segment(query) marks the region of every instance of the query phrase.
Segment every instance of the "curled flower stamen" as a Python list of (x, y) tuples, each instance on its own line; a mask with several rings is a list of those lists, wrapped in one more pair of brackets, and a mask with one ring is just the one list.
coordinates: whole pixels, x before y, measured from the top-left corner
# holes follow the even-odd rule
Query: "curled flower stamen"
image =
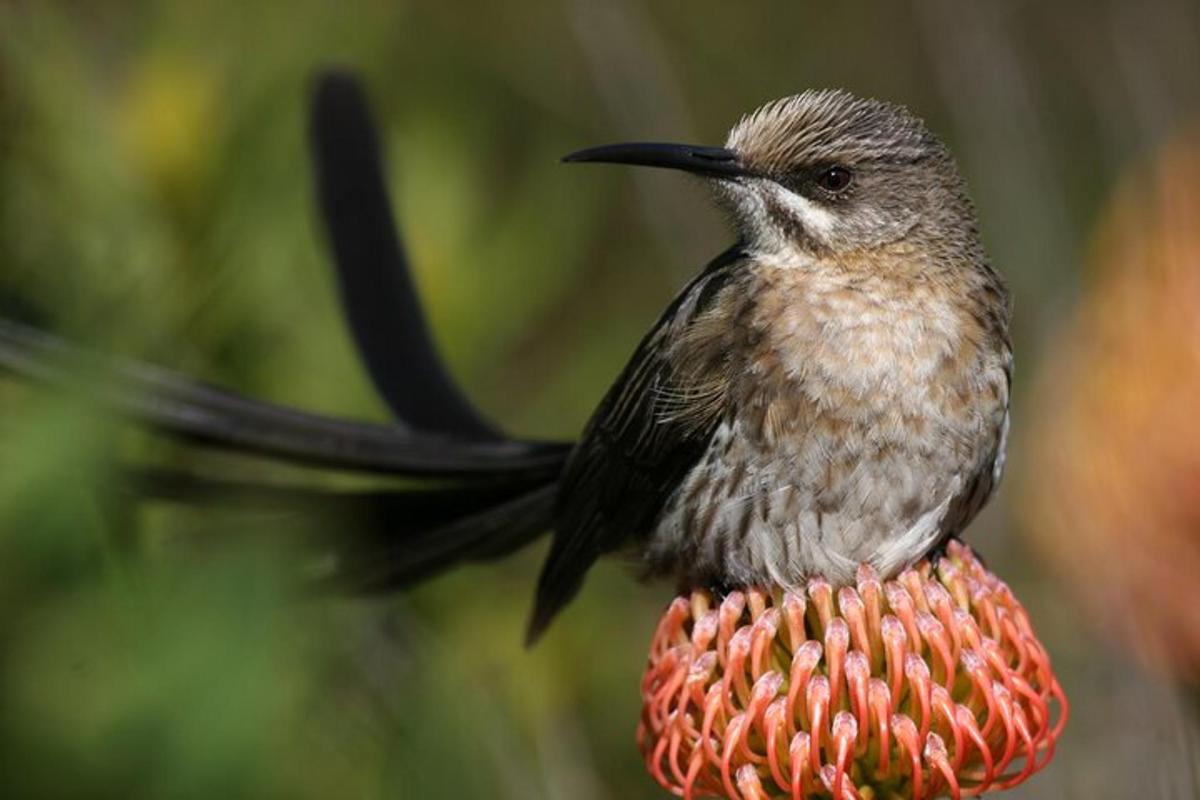
[(886, 673), (891, 692), (891, 700), (893, 706), (899, 703), (903, 677), (903, 666), (907, 649), (908, 638), (904, 628), (899, 619), (891, 615), (884, 615), (881, 624), (882, 634), (885, 645), (886, 659)]
[(849, 759), (853, 752), (857, 737), (857, 724), (853, 716), (845, 711), (839, 711), (835, 717), (832, 730), (832, 740), (835, 752), (834, 761), (834, 774), (831, 787), (834, 797), (840, 797), (844, 794), (843, 789)]
[(816, 610), (820, 625), (817, 633), (821, 635), (828, 626), (835, 613), (832, 586), (823, 578), (813, 578), (808, 585), (808, 592), (811, 606)]
[(950, 763), (949, 757), (943, 740), (935, 733), (929, 733), (924, 752), (924, 759), (941, 777), (945, 782), (953, 800), (959, 800), (961, 793), (957, 777)]
[(722, 667), (724, 667), (729, 642), (737, 628), (745, 606), (745, 598), (741, 592), (732, 592), (724, 598), (720, 605), (719, 615), (717, 652), (721, 660)]
[(858, 727), (858, 740), (855, 753), (861, 757), (865, 753), (868, 743), (869, 724), (868, 685), (870, 678), (869, 659), (861, 652), (856, 650), (847, 655), (845, 667), (846, 680), (849, 690), (849, 705)]
[(882, 585), (874, 568), (864, 564), (859, 567), (857, 574), (857, 591), (863, 602), (869, 637), (871, 645), (868, 653), (872, 660), (872, 670), (877, 669), (882, 657), (882, 639), (879, 625), (882, 618)]
[(902, 764), (906, 759), (909, 766), (909, 775), (911, 782), (911, 795), (914, 800), (919, 800), (925, 796), (923, 791), (924, 777), (922, 766), (919, 734), (916, 726), (912, 719), (902, 713), (893, 716), (891, 724), (894, 736), (899, 748)]
[(757, 773), (752, 766), (746, 765), (739, 769), (737, 775), (737, 786), (743, 800), (771, 800), (766, 792)]
[(934, 685), (931, 694), (931, 704), (934, 710), (935, 718), (941, 721), (943, 731), (948, 731), (954, 744), (955, 767), (961, 766), (961, 762), (964, 755), (964, 733), (957, 723), (957, 710), (950, 693), (944, 687)]
[(836, 706), (840, 705), (841, 696), (842, 676), (849, 645), (849, 629), (844, 619), (835, 617), (826, 627), (825, 638), (825, 654), (828, 667), (828, 677), (831, 690), (831, 705)]
[(869, 568), (859, 570), (856, 586), (835, 588), (823, 580), (810, 581), (805, 592), (737, 591), (718, 601), (704, 591), (671, 603), (657, 626), (642, 687), (644, 707), (637, 740), (652, 777), (665, 788), (684, 797), (772, 798), (967, 797), (1016, 785), (1048, 764), (1068, 708), (1045, 651), (1009, 588), (985, 570), (966, 548), (953, 543), (936, 570), (924, 562), (892, 581), (880, 581)]
[(903, 624), (907, 642), (914, 649), (919, 649), (921, 641), (915, 618), (916, 612), (911, 595), (903, 585), (897, 582), (891, 581), (885, 584), (885, 595), (895, 617)]
[[(833, 765), (826, 765), (822, 770), (820, 776), (823, 783), (827, 791), (831, 792), (833, 797), (837, 797), (835, 786), (836, 781), (839, 774)], [(843, 783), (841, 790), (841, 797), (845, 800), (863, 800), (862, 796), (854, 787), (847, 783)]]
[[(813, 640), (808, 640), (799, 646), (792, 661), (787, 699), (788, 708), (801, 712), (800, 724), (807, 727), (809, 723), (805, 704), (798, 703), (801, 694), (805, 691), (810, 679), (821, 660), (823, 653), (823, 649), (820, 643)], [(788, 714), (789, 733), (795, 734), (796, 714)]]
[(803, 732), (799, 732), (794, 736), (789, 749), (789, 753), (792, 764), (790, 788), (793, 798), (799, 798), (806, 797), (812, 784), (811, 775), (809, 771), (811, 743), (809, 735)]
[(847, 623), (851, 639), (851, 645), (855, 650), (865, 653), (870, 653), (871, 645), (865, 613), (866, 608), (860, 595), (853, 587), (842, 587), (838, 593), (838, 606)]
[(928, 733), (931, 722), (931, 693), (932, 689), (931, 678), (928, 664), (914, 653), (909, 653), (906, 658), (905, 673), (907, 679), (911, 697), (915, 698), (917, 707), (920, 712), (920, 731), (919, 738), (923, 740)]
[(764, 672), (768, 665), (769, 655), (778, 630), (779, 618), (779, 612), (775, 607), (765, 610), (756, 620), (753, 627), (751, 650), (751, 667), (753, 675), (756, 681)]
[(790, 785), (790, 778), (784, 773), (787, 751), (784, 746), (784, 732), (786, 728), (784, 721), (787, 711), (787, 705), (786, 698), (780, 697), (771, 703), (764, 715), (764, 723), (768, 763), (771, 775), (777, 786), (784, 787)]
[[(731, 775), (734, 767), (734, 756), (740, 742), (743, 730), (747, 723), (745, 714), (738, 714), (730, 722), (727, 728), (723, 747), (720, 770), (723, 783), (727, 792), (727, 796), (731, 798), (737, 798), (738, 794), (734, 787)], [(752, 765), (747, 764), (747, 766), (753, 769)]]
[(917, 622), (922, 638), (937, 657), (934, 662), (934, 680), (949, 689), (954, 676), (953, 661), (950, 641), (941, 622), (929, 612), (920, 612), (917, 617)]
[(889, 691), (885, 683), (881, 680), (872, 677), (869, 687), (868, 692), (871, 715), (876, 724), (875, 730), (876, 742), (879, 752), (877, 775), (882, 776), (888, 774), (891, 749), (890, 732), (890, 721), (892, 714), (892, 708)]
[(791, 591), (784, 593), (782, 606), (786, 629), (788, 633), (786, 645), (795, 651), (807, 641), (805, 618), (807, 606), (803, 596)]
[(812, 679), (808, 687), (807, 698), (808, 715), (810, 722), (811, 747), (810, 752), (810, 765), (813, 773), (818, 773), (820, 768), (820, 759), (822, 740), (828, 741), (830, 737), (827, 732), (829, 712), (829, 700), (830, 692), (828, 679), (821, 674)]

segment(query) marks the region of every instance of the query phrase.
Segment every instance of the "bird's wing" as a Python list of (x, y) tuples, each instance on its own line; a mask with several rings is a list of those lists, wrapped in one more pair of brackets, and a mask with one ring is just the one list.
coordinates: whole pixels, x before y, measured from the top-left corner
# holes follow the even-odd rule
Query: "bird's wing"
[(1012, 369), (1011, 346), (1006, 337), (1002, 344), (1005, 356), (1000, 368), (1001, 374), (995, 382), (1002, 392), (1003, 404), (1003, 414), (996, 431), (995, 446), (965, 483), (959, 494), (952, 499), (948, 509), (940, 524), (939, 545), (943, 545), (948, 538), (960, 536), (962, 532), (989, 500), (997, 487), (1004, 471), (1010, 422), (1009, 406), (1011, 395)]
[(728, 283), (744, 253), (737, 244), (718, 257), (678, 295), (643, 341), (596, 411), (568, 463), (560, 482), (553, 546), (541, 573), (528, 638), (534, 640), (554, 616), (579, 590), (584, 575), (596, 557), (650, 531), (668, 498), (706, 449), (723, 407), (720, 394), (681, 373), (678, 359), (672, 357), (672, 350), (712, 305), (718, 294)]

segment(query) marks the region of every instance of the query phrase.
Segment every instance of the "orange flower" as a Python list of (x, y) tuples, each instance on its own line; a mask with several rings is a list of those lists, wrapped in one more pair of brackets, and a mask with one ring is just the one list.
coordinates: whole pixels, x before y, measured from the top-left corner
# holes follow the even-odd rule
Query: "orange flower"
[(642, 686), (643, 712), (637, 738), (650, 772), (662, 786), (683, 797), (765, 798), (769, 797), (924, 798), (947, 794), (955, 798), (1014, 786), (1047, 764), (1067, 717), (1067, 703), (1025, 612), (1004, 583), (985, 569), (968, 549), (954, 542), (935, 568), (927, 561), (883, 583), (870, 568), (860, 568), (857, 586), (835, 589), (823, 579), (810, 581), (805, 592), (734, 592), (718, 602), (704, 590), (673, 600), (657, 628)]
[(1051, 344), (1041, 366), (1025, 432), (1018, 509), (1041, 562), (1055, 571), (1084, 607), (1084, 618), (1102, 622), (1097, 629), (1152, 666), (1192, 682), (1200, 681), (1200, 472), (1200, 224), (1200, 122), (1184, 129), (1147, 160), (1133, 164), (1099, 220), (1089, 258), (1087, 280), (1079, 305)]

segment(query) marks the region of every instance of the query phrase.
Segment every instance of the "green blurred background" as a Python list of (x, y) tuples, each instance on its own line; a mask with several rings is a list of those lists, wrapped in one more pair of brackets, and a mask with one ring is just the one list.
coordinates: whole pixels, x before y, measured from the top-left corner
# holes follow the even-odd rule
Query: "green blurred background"
[[(1200, 4), (1178, 0), (1145, 3), (919, 0), (885, 3), (732, 2), (654, 3), (631, 0), (397, 0), (370, 2), (9, 2), (0, 3), (0, 297), (87, 346), (156, 362), (264, 399), (360, 419), (386, 420), (340, 320), (330, 266), (317, 227), (305, 141), (305, 101), (314, 69), (336, 62), (362, 73), (382, 131), (396, 206), (437, 341), (454, 371), (486, 414), (516, 434), (573, 437), (639, 338), (681, 283), (732, 238), (698, 183), (664, 173), (560, 166), (558, 156), (578, 147), (631, 138), (720, 143), (737, 116), (772, 97), (829, 85), (909, 104), (951, 143), (972, 186), (990, 253), (1016, 294), (1016, 442), (1009, 478), (1029, 469), (1019, 439), (1027, 389), (1045, 348), (1087, 280), (1084, 253), (1113, 185), (1200, 111)], [(4, 797), (621, 798), (662, 796), (644, 772), (633, 741), (645, 648), (670, 586), (637, 586), (624, 564), (601, 564), (579, 599), (531, 653), (519, 644), (543, 544), (498, 564), (460, 569), (403, 596), (366, 601), (314, 596), (295, 590), (295, 555), (266, 532), (295, 524), (285, 516), (115, 502), (108, 465), (114, 455), (247, 476), (301, 475), (271, 462), (182, 449), (117, 423), (80, 401), (0, 382), (0, 794)], [(1011, 479), (967, 536), (1027, 602), (1075, 706), (1058, 761), (1011, 797), (1195, 797), (1194, 721), (1170, 681), (1149, 674), (1101, 636), (1025, 544), (1014, 516), (1021, 499)]]

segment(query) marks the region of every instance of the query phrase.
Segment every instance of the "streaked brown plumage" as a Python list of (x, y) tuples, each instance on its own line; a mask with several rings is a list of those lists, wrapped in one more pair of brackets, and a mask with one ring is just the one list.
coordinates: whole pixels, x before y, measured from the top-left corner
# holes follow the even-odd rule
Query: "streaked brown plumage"
[(626, 145), (581, 152), (568, 160), (625, 162), (681, 168), (709, 176), (742, 238), (684, 289), (643, 342), (587, 427), (564, 472), (558, 498), (554, 544), (541, 579), (531, 630), (534, 637), (577, 589), (588, 566), (599, 554), (632, 546), (653, 574), (673, 575), (689, 586), (796, 585), (814, 574), (845, 582), (864, 561), (890, 576), (960, 532), (988, 498), (1003, 468), (1011, 366), (1008, 295), (981, 248), (973, 209), (951, 155), (917, 118), (898, 106), (856, 98), (844, 92), (809, 92), (776, 102), (746, 117), (734, 128), (724, 149)]

